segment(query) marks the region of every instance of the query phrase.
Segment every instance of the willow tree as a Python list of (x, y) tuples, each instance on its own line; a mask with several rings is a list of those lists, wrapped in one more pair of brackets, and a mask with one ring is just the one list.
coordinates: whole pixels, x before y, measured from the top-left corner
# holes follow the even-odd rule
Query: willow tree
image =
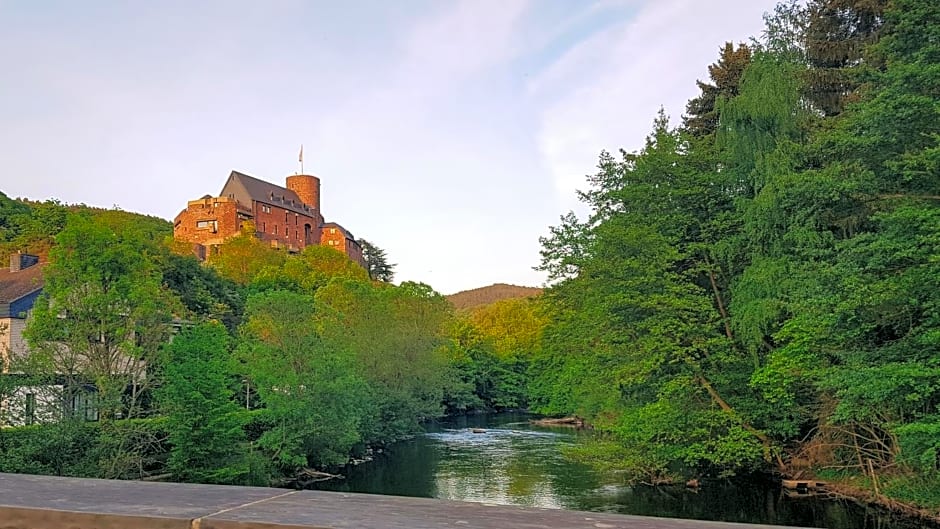
[(719, 123), (719, 111), (718, 106), (719, 100), (727, 100), (736, 96), (739, 91), (741, 79), (745, 69), (750, 62), (752, 53), (749, 46), (742, 44), (735, 48), (732, 42), (728, 42), (721, 48), (718, 61), (708, 67), (710, 82), (697, 81), (701, 94), (688, 102), (686, 106), (686, 113), (684, 117), (684, 128), (694, 136), (705, 136), (713, 134), (717, 131)]

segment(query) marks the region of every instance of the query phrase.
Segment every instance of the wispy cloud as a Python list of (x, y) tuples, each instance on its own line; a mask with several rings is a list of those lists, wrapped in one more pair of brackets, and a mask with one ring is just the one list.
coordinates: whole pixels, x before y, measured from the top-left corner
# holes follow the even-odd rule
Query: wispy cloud
[(685, 101), (697, 94), (694, 79), (707, 77), (706, 66), (716, 60), (719, 46), (727, 41), (742, 42), (760, 31), (763, 13), (773, 7), (774, 1), (730, 0), (719, 2), (691, 2), (683, 0), (662, 0), (646, 3), (635, 17), (595, 34), (573, 46), (529, 84), (529, 93), (545, 102), (538, 134), (540, 152), (552, 175), (561, 200), (572, 207), (575, 189), (582, 186), (584, 174), (592, 171), (600, 150), (639, 149), (658, 108), (662, 105), (676, 121), (684, 110)]
[(660, 104), (677, 116), (724, 40), (743, 40), (760, 30), (760, 15), (773, 0), (596, 0), (590, 2), (511, 0), (427, 0), (319, 2), (291, 0), (134, 3), (102, 0), (93, 4), (0, 3), (0, 59), (8, 73), (0, 87), (0, 157), (6, 163), (0, 189), (13, 195), (121, 207), (172, 218), (191, 198), (218, 191), (229, 169), (242, 170), (277, 183), (294, 170), (299, 143), (305, 143), (305, 169), (322, 177), (324, 214), (387, 250), (402, 279), (423, 280), (447, 293), (495, 282), (539, 283), (543, 277), (530, 269), (538, 260), (538, 236), (568, 207), (583, 174), (592, 171), (599, 149), (638, 148)]

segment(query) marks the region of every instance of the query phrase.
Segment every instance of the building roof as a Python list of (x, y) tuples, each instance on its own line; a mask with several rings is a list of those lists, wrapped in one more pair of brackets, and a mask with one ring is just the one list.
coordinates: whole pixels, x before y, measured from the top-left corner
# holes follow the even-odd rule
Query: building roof
[(256, 201), (286, 209), (309, 216), (314, 216), (315, 209), (306, 205), (294, 191), (236, 171), (232, 171), (219, 196), (233, 198), (244, 205), (249, 206)]
[(335, 222), (327, 222), (322, 225), (324, 229), (325, 228), (335, 228), (340, 230), (344, 237), (353, 241), (357, 241), (356, 240), (352, 233), (341, 225)]
[(14, 272), (9, 268), (0, 269), (0, 318), (19, 318), (30, 309), (43, 288), (43, 269), (46, 263), (38, 263)]
[(4, 268), (0, 269), (0, 303), (11, 303), (43, 288), (43, 269), (46, 263), (40, 263), (12, 273), (9, 268)]

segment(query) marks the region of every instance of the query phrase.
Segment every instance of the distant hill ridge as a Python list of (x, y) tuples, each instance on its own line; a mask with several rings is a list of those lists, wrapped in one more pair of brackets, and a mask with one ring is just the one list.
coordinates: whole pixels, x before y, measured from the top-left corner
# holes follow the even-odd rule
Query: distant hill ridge
[(492, 285), (459, 292), (444, 297), (457, 309), (466, 309), (489, 304), (505, 299), (516, 298), (533, 297), (538, 295), (542, 292), (543, 288), (520, 286), (502, 283), (498, 283)]

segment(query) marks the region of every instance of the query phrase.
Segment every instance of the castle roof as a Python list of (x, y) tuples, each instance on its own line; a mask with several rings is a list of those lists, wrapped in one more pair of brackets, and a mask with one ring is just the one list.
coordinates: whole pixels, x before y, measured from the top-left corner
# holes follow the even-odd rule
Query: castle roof
[(306, 206), (296, 193), (291, 190), (236, 171), (232, 171), (219, 196), (233, 198), (246, 206), (250, 206), (255, 201), (284, 208), (310, 217), (316, 209)]

